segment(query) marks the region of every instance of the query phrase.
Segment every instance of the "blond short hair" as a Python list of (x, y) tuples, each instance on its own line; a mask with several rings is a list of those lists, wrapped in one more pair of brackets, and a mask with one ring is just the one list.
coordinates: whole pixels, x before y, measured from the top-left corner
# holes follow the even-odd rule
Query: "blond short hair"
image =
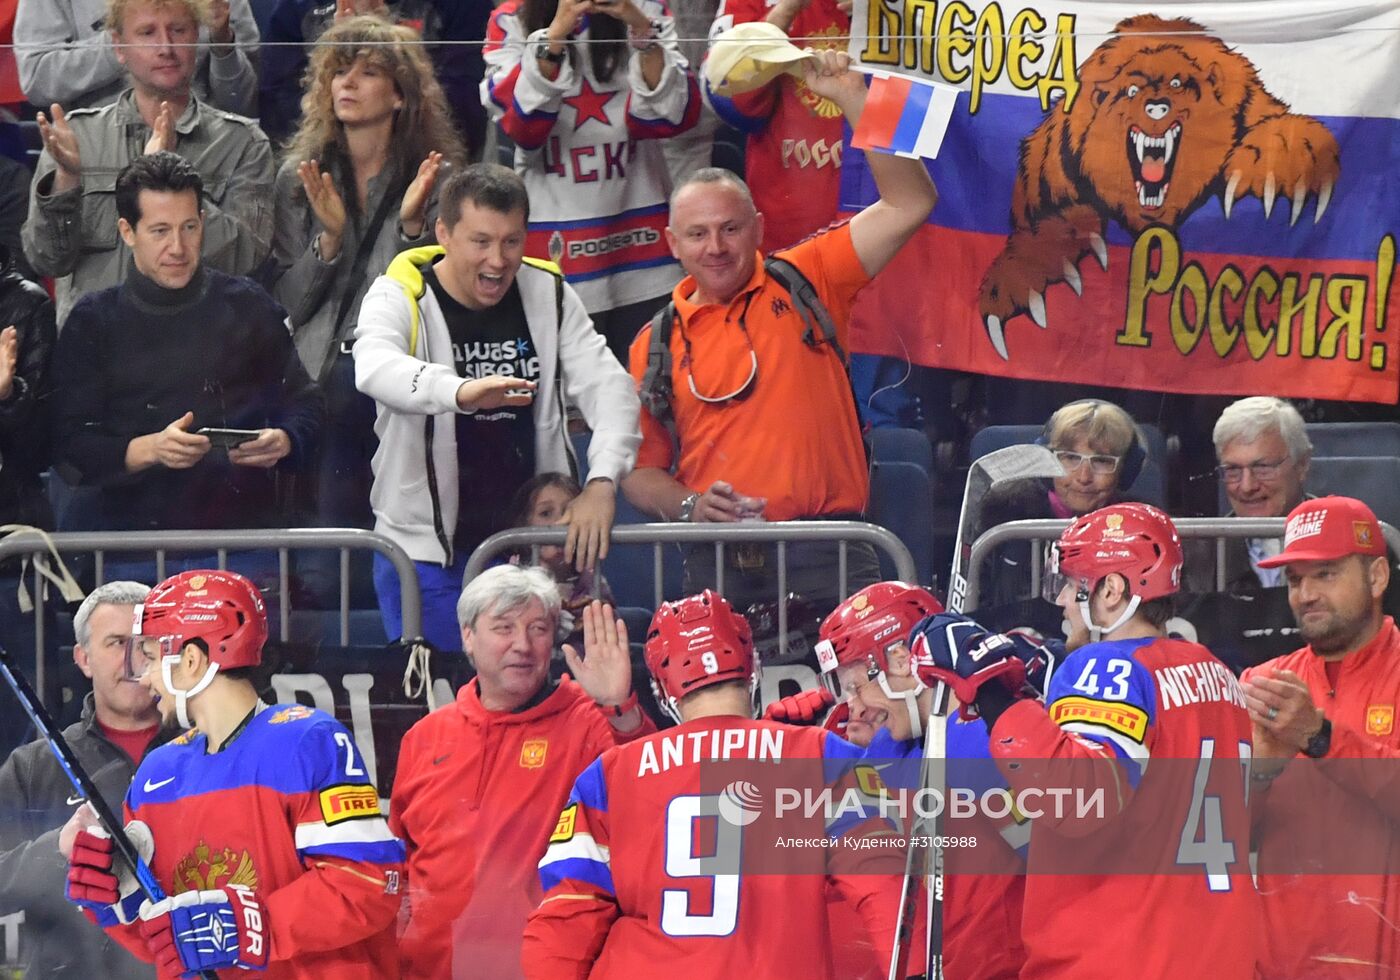
[(1077, 437), (1084, 437), (1095, 452), (1121, 456), (1126, 455), (1137, 439), (1138, 432), (1135, 422), (1122, 408), (1109, 402), (1094, 400), (1072, 402), (1062, 407), (1052, 415), (1046, 427), (1048, 446), (1053, 449), (1067, 448)]
[(144, 5), (156, 8), (171, 6), (184, 7), (199, 26), (206, 26), (210, 20), (209, 0), (108, 0), (106, 23), (107, 31), (120, 34), (127, 10), (136, 5)]

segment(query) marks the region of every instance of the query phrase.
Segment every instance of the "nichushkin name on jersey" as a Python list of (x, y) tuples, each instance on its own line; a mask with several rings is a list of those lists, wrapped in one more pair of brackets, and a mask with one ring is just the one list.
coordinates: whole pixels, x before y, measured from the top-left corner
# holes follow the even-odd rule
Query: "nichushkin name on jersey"
[(1218, 661), (1211, 660), (1158, 668), (1154, 671), (1164, 710), (1206, 702), (1227, 702), (1242, 708), (1246, 707), (1243, 689), (1228, 667)]
[(664, 772), (674, 767), (698, 764), (702, 762), (735, 759), (764, 760), (778, 760), (782, 759), (784, 731), (780, 729), (736, 728), (730, 729), (683, 733), (649, 741), (643, 745), (637, 777)]

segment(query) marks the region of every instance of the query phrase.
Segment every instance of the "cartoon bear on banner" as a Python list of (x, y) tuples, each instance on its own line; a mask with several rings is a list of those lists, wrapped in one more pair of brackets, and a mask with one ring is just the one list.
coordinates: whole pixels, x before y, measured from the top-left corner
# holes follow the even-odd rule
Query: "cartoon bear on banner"
[(1338, 141), (1318, 120), (1294, 113), (1265, 89), (1252, 63), (1189, 19), (1140, 15), (1119, 22), (1114, 33), (1079, 68), (1080, 88), (1068, 113), (1058, 104), (1021, 143), (1012, 207), (1012, 234), (986, 274), (980, 291), (980, 310), (989, 339), (1002, 359), (1009, 359), (1004, 332), (1009, 319), (1025, 313), (1040, 327), (1047, 327), (1044, 293), (1048, 286), (1064, 282), (1079, 295), (1083, 287), (1078, 263), (1090, 253), (1107, 270), (1106, 222), (1113, 220), (1135, 235), (1153, 224), (1174, 228), (1212, 196), (1221, 195), (1227, 220), (1234, 202), (1250, 193), (1262, 199), (1266, 219), (1280, 195), (1291, 203), (1291, 224), (1298, 220), (1309, 195), (1316, 195), (1315, 222), (1324, 214), (1340, 171)]

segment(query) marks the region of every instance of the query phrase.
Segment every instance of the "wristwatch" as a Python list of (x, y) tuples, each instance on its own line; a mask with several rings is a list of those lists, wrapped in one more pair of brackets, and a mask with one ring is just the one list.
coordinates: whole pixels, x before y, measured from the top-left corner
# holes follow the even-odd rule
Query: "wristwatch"
[(1320, 759), (1326, 756), (1329, 750), (1332, 733), (1332, 725), (1329, 719), (1324, 718), (1321, 726), (1317, 733), (1310, 738), (1303, 750), (1304, 755), (1314, 759)]
[(682, 501), (680, 507), (677, 518), (677, 522), (691, 522), (693, 513), (701, 495), (696, 492), (692, 492)]
[(534, 54), (537, 59), (558, 66), (563, 64), (567, 56), (567, 49), (556, 52), (551, 51), (549, 46), (550, 42), (546, 40), (536, 43)]

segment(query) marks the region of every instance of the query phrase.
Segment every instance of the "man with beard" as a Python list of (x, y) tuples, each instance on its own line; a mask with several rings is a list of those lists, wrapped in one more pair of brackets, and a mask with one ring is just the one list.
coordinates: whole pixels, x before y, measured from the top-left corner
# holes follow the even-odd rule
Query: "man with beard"
[[(1284, 568), (1290, 605), (1306, 647), (1245, 672), (1244, 685), (1253, 731), (1254, 772), (1252, 790), (1259, 879), (1266, 931), (1259, 977), (1366, 978), (1386, 975), (1400, 959), (1400, 879), (1395, 875), (1398, 805), (1375, 778), (1391, 767), (1358, 760), (1400, 760), (1400, 738), (1395, 727), (1395, 707), (1400, 698), (1400, 633), (1381, 603), (1391, 575), (1385, 542), (1373, 511), (1359, 500), (1333, 496), (1303, 502), (1289, 514), (1282, 553), (1260, 564)], [(1323, 762), (1286, 764), (1300, 755)]]

